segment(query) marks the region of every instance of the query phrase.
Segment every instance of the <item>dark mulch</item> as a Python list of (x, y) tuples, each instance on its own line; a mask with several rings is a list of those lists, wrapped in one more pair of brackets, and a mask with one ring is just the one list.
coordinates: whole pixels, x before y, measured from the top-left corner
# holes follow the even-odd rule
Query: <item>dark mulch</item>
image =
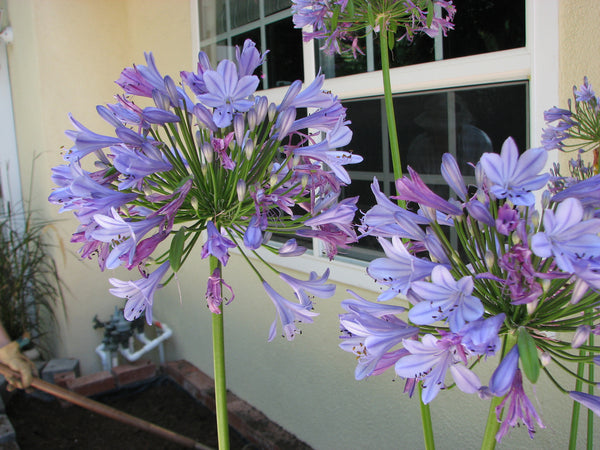
[[(7, 414), (16, 432), (18, 444), (22, 450), (39, 449), (84, 449), (88, 450), (115, 449), (165, 450), (185, 448), (173, 442), (90, 411), (72, 404), (57, 400), (47, 394), (43, 396), (26, 394), (22, 391), (15, 391), (9, 394), (3, 394), (5, 401)], [(217, 448), (216, 420), (213, 412), (197, 401), (178, 385), (168, 378), (159, 378), (136, 388), (123, 389), (97, 397), (94, 399), (122, 411), (160, 426), (210, 447)], [(230, 429), (231, 449), (256, 449), (234, 430)]]

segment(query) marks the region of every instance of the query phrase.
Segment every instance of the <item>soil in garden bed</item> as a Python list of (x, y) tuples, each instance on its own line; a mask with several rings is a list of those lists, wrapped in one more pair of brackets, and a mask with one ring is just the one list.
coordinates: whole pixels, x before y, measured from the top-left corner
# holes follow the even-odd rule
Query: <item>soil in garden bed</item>
[[(16, 432), (17, 442), (22, 450), (45, 449), (61, 450), (65, 449), (90, 450), (115, 449), (166, 450), (183, 448), (178, 444), (142, 430), (124, 424), (75, 405), (57, 400), (45, 393), (46, 399), (17, 390), (11, 393), (3, 393), (7, 414)], [(93, 398), (98, 401), (192, 439), (204, 445), (215, 448), (218, 446), (215, 417), (213, 412), (197, 401), (178, 385), (168, 378), (160, 378), (135, 388), (125, 388)], [(234, 430), (230, 429), (231, 449), (257, 449)]]

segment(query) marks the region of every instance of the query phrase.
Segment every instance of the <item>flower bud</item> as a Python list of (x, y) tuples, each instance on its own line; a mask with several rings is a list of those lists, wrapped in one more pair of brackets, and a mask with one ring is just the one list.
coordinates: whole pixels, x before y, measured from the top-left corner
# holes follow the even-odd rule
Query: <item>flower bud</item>
[(549, 353), (544, 351), (540, 355), (540, 360), (543, 367), (547, 367), (550, 363), (551, 361), (551, 357)]
[(168, 75), (164, 77), (164, 85), (172, 105), (177, 107), (179, 104), (179, 93), (176, 86), (174, 80)]
[(197, 212), (198, 210), (199, 203), (197, 198), (196, 197), (192, 197), (190, 200), (190, 203), (193, 209)]
[(270, 178), (269, 183), (271, 187), (275, 186), (278, 182), (278, 177), (276, 173), (273, 173)]
[(535, 300), (529, 303), (527, 303), (526, 308), (527, 306), (527, 311), (529, 315), (533, 315), (534, 312), (538, 305), (539, 301), (538, 299)]
[(268, 101), (267, 97), (263, 96), (256, 98), (255, 104), (257, 124), (262, 123), (267, 113), (268, 105)]
[(268, 114), (268, 118), (269, 122), (272, 122), (274, 119), (277, 111), (277, 107), (274, 103), (270, 103), (272, 104), (269, 104), (267, 112)]
[(239, 179), (236, 186), (237, 196), (239, 201), (242, 202), (245, 197), (246, 191), (246, 184), (244, 180), (243, 179)]
[(201, 163), (201, 171), (202, 175), (206, 177), (208, 170), (208, 168), (206, 164), (205, 163)]
[(250, 109), (246, 114), (248, 125), (249, 130), (252, 131), (254, 130), (257, 124), (257, 113), (255, 109)]
[(234, 115), (233, 122), (233, 126), (236, 140), (240, 146), (243, 142), (245, 129), (244, 118), (243, 114), (238, 113)]
[(537, 229), (539, 227), (540, 219), (539, 212), (536, 210), (530, 214), (530, 220), (532, 225), (534, 229)]
[(495, 262), (495, 255), (489, 250), (487, 250), (485, 254), (485, 260), (486, 266), (490, 269), (492, 268)]
[(244, 150), (246, 157), (249, 161), (251, 159), (254, 151), (254, 141), (249, 138), (245, 141), (243, 150)]
[(212, 147), (208, 142), (204, 142), (202, 145), (201, 152), (205, 159), (207, 164), (211, 164), (213, 160), (213, 157), (214, 151)]
[(551, 195), (551, 193), (547, 190), (543, 192), (542, 197), (541, 204), (543, 209), (547, 209), (550, 203)]

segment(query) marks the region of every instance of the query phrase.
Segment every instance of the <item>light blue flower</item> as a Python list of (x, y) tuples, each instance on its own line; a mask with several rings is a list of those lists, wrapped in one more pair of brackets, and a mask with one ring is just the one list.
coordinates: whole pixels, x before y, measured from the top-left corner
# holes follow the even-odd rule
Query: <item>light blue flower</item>
[(572, 274), (575, 270), (574, 261), (581, 258), (587, 258), (600, 256), (600, 238), (598, 234), (600, 230), (600, 219), (582, 220), (584, 216), (584, 210), (578, 199), (568, 198), (559, 204), (555, 211), (546, 210), (543, 219), (544, 231), (534, 234), (531, 238), (531, 249), (539, 257), (554, 257), (556, 263), (561, 270)]
[(451, 331), (458, 332), (466, 323), (479, 319), (484, 313), (483, 305), (477, 297), (471, 295), (474, 285), (472, 277), (468, 276), (455, 280), (448, 269), (443, 266), (439, 265), (433, 268), (431, 275), (431, 282), (421, 281), (416, 281), (411, 284), (411, 290), (424, 300), (413, 306), (408, 315), (410, 320), (417, 325), (428, 325), (447, 318)]
[(322, 276), (319, 278), (316, 272), (311, 272), (310, 275), (309, 280), (303, 281), (281, 272), (280, 276), (294, 291), (296, 296), (301, 304), (306, 308), (312, 308), (312, 301), (309, 297), (309, 295), (317, 296), (320, 298), (329, 298), (333, 296), (336, 289), (336, 285), (331, 283), (327, 284), (329, 273), (329, 269), (326, 269)]
[(208, 106), (215, 108), (213, 114), (213, 119), (216, 125), (221, 128), (229, 126), (233, 119), (234, 112), (239, 111), (244, 112), (249, 110), (255, 103), (247, 98), (254, 93), (259, 83), (259, 78), (253, 75), (248, 75), (238, 78), (238, 73), (235, 64), (228, 60), (224, 60), (219, 63), (216, 70), (207, 70), (202, 76), (208, 92), (197, 96), (198, 99)]
[[(278, 293), (264, 280), (263, 286), (276, 308), (278, 318), (283, 331), (283, 335), (289, 341), (293, 340), (298, 331), (294, 322), (300, 322), (313, 323), (313, 317), (319, 314), (309, 310), (301, 304), (291, 302), (283, 297)], [(277, 331), (277, 317), (271, 325), (268, 340), (270, 342), (275, 338)]]
[(549, 178), (549, 174), (538, 175), (543, 168), (547, 158), (547, 151), (543, 148), (535, 148), (527, 150), (519, 157), (517, 146), (512, 138), (508, 138), (503, 145), (500, 155), (493, 153), (483, 153), (480, 162), (490, 184), (489, 188), (491, 193), (497, 198), (502, 199), (507, 198), (517, 205), (532, 206), (535, 202), (535, 198), (532, 192), (543, 187)]
[(153, 298), (156, 291), (161, 287), (160, 283), (170, 266), (168, 260), (148, 276), (135, 281), (122, 281), (115, 278), (110, 278), (109, 281), (114, 287), (108, 291), (117, 297), (126, 298), (127, 300), (124, 311), (124, 315), (125, 319), (131, 321), (139, 317), (143, 313), (145, 313), (146, 322), (152, 326), (152, 314)]
[(389, 290), (381, 294), (378, 298), (381, 302), (395, 297), (399, 294), (406, 294), (414, 281), (420, 280), (430, 275), (436, 264), (430, 261), (418, 258), (412, 255), (408, 252), (399, 238), (393, 237), (391, 242), (382, 238), (378, 239), (387, 257), (374, 259), (369, 265), (367, 269), (368, 274), (379, 283), (389, 286)]
[[(457, 351), (456, 347), (462, 345), (451, 339), (438, 339), (428, 333), (420, 341), (412, 340), (404, 340), (403, 345), (411, 354), (401, 358), (396, 362), (395, 370), (398, 375), (405, 378), (415, 378), (423, 380), (422, 402), (426, 404), (430, 403), (445, 385), (445, 377), (447, 372), (453, 365), (462, 363), (458, 356), (463, 350)], [(454, 379), (460, 389), (468, 393), (474, 393), (481, 385), (477, 376), (466, 367), (450, 371)]]

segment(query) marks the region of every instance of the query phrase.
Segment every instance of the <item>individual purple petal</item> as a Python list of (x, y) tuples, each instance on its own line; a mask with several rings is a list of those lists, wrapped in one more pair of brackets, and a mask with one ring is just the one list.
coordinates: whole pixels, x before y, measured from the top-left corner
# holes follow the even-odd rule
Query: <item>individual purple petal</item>
[(591, 327), (588, 325), (580, 325), (576, 330), (573, 336), (571, 343), (571, 348), (578, 348), (586, 342), (591, 332)]
[(408, 167), (410, 177), (406, 177), (396, 180), (397, 197), (393, 197), (401, 200), (410, 201), (418, 203), (422, 206), (427, 206), (446, 214), (458, 216), (462, 214), (462, 209), (437, 195), (424, 183), (417, 173), (410, 167)]
[(441, 173), (448, 185), (458, 196), (465, 203), (468, 193), (465, 183), (455, 158), (449, 153), (446, 153), (442, 156)]
[(315, 271), (310, 273), (309, 280), (305, 281), (297, 279), (282, 272), (278, 275), (294, 290), (296, 296), (300, 303), (306, 308), (312, 308), (312, 299), (308, 296), (316, 296), (320, 298), (329, 298), (335, 294), (336, 285), (331, 283), (325, 284), (327, 282), (329, 275), (329, 269), (327, 269), (320, 278)]
[(287, 257), (300, 256), (306, 252), (306, 248), (297, 244), (296, 239), (293, 238), (288, 240), (285, 244), (280, 247), (278, 252), (280, 256)]
[(500, 347), (500, 339), (498, 335), (500, 329), (506, 317), (504, 313), (499, 314), (485, 319), (479, 319), (468, 323), (461, 329), (459, 333), (462, 337), (462, 343), (469, 351), (480, 355), (493, 356)]
[(600, 416), (600, 397), (585, 393), (576, 391), (569, 391), (569, 396), (574, 400), (588, 408), (598, 416)]
[(504, 357), (492, 375), (489, 385), (490, 390), (495, 396), (502, 397), (507, 393), (511, 386), (517, 370), (518, 368), (519, 354), (517, 345), (515, 345)]

